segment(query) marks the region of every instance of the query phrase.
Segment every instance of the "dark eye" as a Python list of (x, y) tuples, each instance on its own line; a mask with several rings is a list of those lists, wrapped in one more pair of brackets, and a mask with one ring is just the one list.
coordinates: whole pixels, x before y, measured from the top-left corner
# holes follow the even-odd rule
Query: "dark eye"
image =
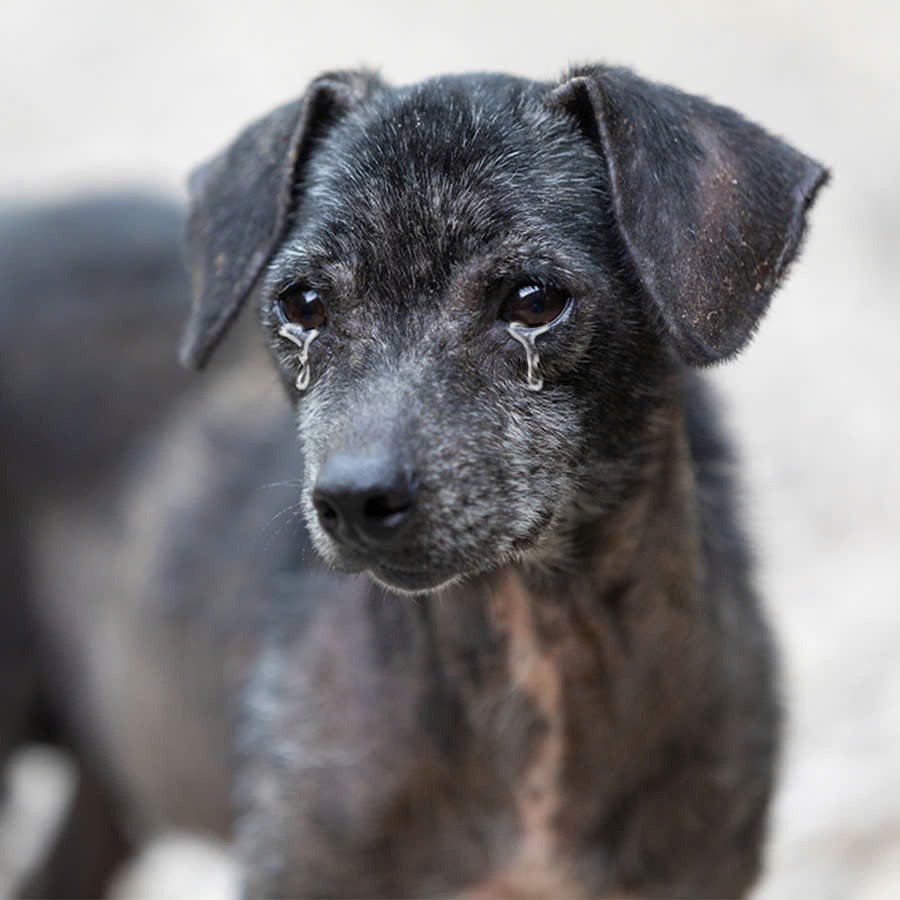
[(292, 287), (281, 292), (273, 305), (280, 322), (296, 325), (306, 330), (312, 330), (321, 328), (327, 320), (325, 305), (315, 290), (298, 287)]
[(551, 286), (546, 286), (535, 283), (530, 283), (513, 287), (502, 303), (499, 314), (501, 319), (508, 322), (516, 322), (529, 327), (537, 327), (551, 323), (563, 312), (569, 299), (569, 295), (565, 290)]

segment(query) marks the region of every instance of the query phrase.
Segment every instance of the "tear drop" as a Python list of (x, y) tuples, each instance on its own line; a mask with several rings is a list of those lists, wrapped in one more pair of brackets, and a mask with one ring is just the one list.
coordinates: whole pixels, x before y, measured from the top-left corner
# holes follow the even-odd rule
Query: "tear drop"
[(523, 346), (526, 352), (527, 372), (527, 386), (529, 390), (540, 391), (543, 387), (544, 382), (539, 370), (540, 358), (536, 346), (536, 338), (547, 331), (554, 324), (553, 322), (537, 327), (530, 327), (517, 322), (508, 322), (507, 329), (509, 334)]
[(307, 330), (292, 323), (283, 323), (279, 330), (279, 335), (291, 341), (298, 346), (299, 350), (297, 361), (298, 370), (295, 385), (297, 390), (301, 392), (307, 388), (310, 382), (309, 349), (310, 343), (320, 334), (318, 329)]
[(530, 391), (541, 391), (545, 382), (540, 372), (540, 358), (536, 346), (536, 339), (562, 321), (568, 318), (573, 306), (573, 301), (571, 296), (562, 311), (555, 319), (543, 325), (535, 327), (528, 326), (516, 321), (510, 321), (507, 325), (508, 333), (524, 347), (526, 353), (527, 371), (527, 386)]

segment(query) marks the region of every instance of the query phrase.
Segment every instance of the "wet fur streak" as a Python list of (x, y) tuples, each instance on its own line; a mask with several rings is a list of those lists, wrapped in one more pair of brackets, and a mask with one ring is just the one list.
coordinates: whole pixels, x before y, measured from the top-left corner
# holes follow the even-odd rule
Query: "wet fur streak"
[[(745, 545), (733, 508), (729, 453), (696, 367), (726, 358), (746, 344), (800, 243), (806, 211), (827, 174), (820, 166), (731, 111), (609, 67), (575, 69), (558, 86), (497, 75), (452, 76), (394, 89), (372, 73), (328, 73), (302, 97), (258, 121), (194, 177), (190, 231), (196, 303), (182, 355), (202, 365), (257, 281), (263, 331), (295, 414), (304, 474), (300, 503), (311, 541), (332, 569), (362, 576), (284, 574), (283, 598), (246, 694), (238, 747), (238, 829), (246, 892), (250, 896), (736, 896), (747, 892), (759, 870), (780, 729), (774, 652), (753, 590)], [(571, 298), (566, 312), (535, 340), (543, 386), (529, 390), (525, 352), (501, 318), (511, 287), (550, 286)], [(298, 371), (302, 334), (283, 337), (278, 300), (291, 290), (314, 291), (328, 312)]]

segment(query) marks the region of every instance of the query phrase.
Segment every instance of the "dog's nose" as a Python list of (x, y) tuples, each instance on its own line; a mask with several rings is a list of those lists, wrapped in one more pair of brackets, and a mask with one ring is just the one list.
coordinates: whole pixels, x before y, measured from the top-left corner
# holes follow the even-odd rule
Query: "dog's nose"
[(312, 497), (321, 525), (330, 534), (338, 539), (356, 538), (369, 546), (389, 543), (400, 534), (411, 521), (415, 503), (415, 473), (391, 455), (362, 457), (353, 455), (332, 454), (321, 470)]

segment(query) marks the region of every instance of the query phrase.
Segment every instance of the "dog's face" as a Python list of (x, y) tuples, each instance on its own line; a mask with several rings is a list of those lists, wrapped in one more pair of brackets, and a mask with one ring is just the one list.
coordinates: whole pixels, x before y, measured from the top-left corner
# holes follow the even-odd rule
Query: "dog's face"
[[(404, 589), (425, 589), (530, 552), (558, 530), (556, 521), (577, 495), (593, 455), (585, 439), (598, 415), (596, 385), (623, 377), (614, 371), (616, 351), (627, 334), (620, 305), (613, 302), (609, 246), (596, 221), (607, 187), (595, 154), (570, 118), (547, 110), (523, 82), (505, 81), (477, 95), (461, 81), (453, 80), (385, 94), (337, 124), (323, 138), (309, 164), (295, 222), (273, 257), (263, 292), (264, 318), (273, 350), (289, 387), (296, 383), (298, 347), (278, 333), (288, 314), (300, 319), (308, 297), (322, 323), (309, 347), (309, 387), (296, 395), (299, 431), (306, 465), (305, 505), (310, 529), (323, 556), (338, 568), (369, 569), (384, 583)], [(383, 494), (383, 508), (353, 514), (352, 501), (320, 499), (323, 485), (338, 464), (337, 479), (359, 484), (371, 506)], [(510, 320), (532, 330), (549, 325), (534, 341), (543, 390), (528, 389), (526, 349), (508, 330)]]
[(394, 90), (368, 74), (325, 76), (301, 99), (254, 125), (195, 179), (192, 228), (197, 304), (187, 343), (187, 356), (202, 363), (255, 280), (260, 279), (263, 320), (275, 360), (294, 399), (306, 472), (302, 500), (309, 528), (322, 555), (338, 569), (367, 570), (393, 589), (421, 591), (522, 558), (552, 563), (561, 536), (580, 514), (597, 515), (614, 502), (634, 469), (678, 358), (701, 364), (733, 353), (746, 341), (799, 242), (805, 210), (824, 174), (818, 166), (727, 111), (613, 70), (591, 70), (557, 87), (498, 76), (446, 78)]

